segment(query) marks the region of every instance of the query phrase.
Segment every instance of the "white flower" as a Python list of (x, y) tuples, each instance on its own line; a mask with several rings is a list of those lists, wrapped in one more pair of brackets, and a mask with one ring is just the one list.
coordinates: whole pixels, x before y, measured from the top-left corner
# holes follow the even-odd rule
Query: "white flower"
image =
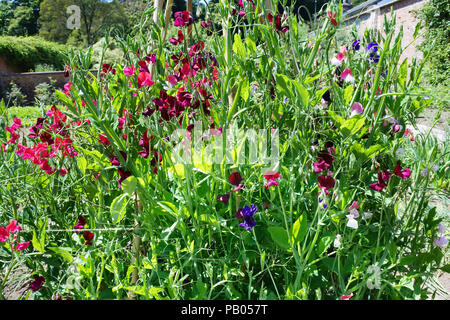
[(347, 223), (347, 227), (354, 229), (357, 229), (358, 228), (358, 224), (357, 220), (354, 219), (353, 216), (349, 215), (347, 215), (347, 219), (348, 217), (349, 219)]
[(335, 57), (334, 56), (331, 60), (331, 64), (337, 66), (341, 66), (342, 62), (340, 61)]
[(343, 81), (348, 82), (353, 84), (355, 82), (355, 78), (353, 76), (349, 75), (345, 78), (345, 80)]
[(338, 233), (334, 241), (334, 247), (338, 248), (341, 244), (341, 235), (339, 234)]
[(370, 218), (373, 214), (370, 212), (364, 212), (363, 215), (363, 219), (367, 220), (370, 219)]

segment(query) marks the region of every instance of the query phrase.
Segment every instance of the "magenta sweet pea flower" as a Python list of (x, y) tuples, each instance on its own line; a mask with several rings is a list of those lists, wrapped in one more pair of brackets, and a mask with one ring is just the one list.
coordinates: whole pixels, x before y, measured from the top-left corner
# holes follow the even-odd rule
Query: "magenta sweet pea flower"
[(20, 226), (18, 225), (16, 220), (12, 220), (10, 224), (6, 227), (6, 230), (10, 232), (10, 233), (14, 233), (22, 230)]
[(380, 172), (378, 172), (378, 182), (370, 184), (369, 186), (372, 190), (381, 192), (387, 185), (385, 184), (383, 180), (382, 173)]
[(129, 67), (125, 67), (123, 70), (124, 74), (128, 77), (133, 76), (135, 73), (135, 69), (134, 65), (133, 65)]
[(14, 250), (18, 251), (22, 251), (26, 249), (29, 246), (30, 242), (31, 241), (27, 241), (29, 242), (19, 243), (15, 246)]
[(408, 168), (407, 168), (404, 170), (401, 169), (401, 160), (397, 161), (397, 164), (394, 170), (394, 174), (401, 178), (402, 179), (406, 179), (410, 176), (411, 172), (412, 171)]
[(144, 86), (148, 86), (149, 87), (153, 85), (155, 83), (152, 80), (150, 73), (143, 71), (145, 72), (140, 72), (138, 76), (138, 87), (139, 89)]
[(348, 294), (350, 295), (343, 295), (339, 298), (342, 300), (348, 300), (353, 297), (353, 293)]
[(9, 233), (7, 229), (6, 229), (2, 226), (0, 226), (0, 242), (6, 242), (6, 241), (8, 238), (9, 237)]

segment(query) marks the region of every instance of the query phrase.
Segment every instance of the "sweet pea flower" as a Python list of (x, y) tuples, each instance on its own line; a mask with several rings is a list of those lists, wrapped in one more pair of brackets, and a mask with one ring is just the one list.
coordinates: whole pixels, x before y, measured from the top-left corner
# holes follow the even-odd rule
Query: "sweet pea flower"
[(339, 234), (337, 234), (333, 244), (335, 248), (338, 248), (341, 244), (341, 235)]
[(9, 233), (7, 229), (2, 226), (0, 226), (0, 242), (6, 242), (7, 238), (8, 240), (9, 234)]
[(22, 251), (26, 249), (29, 246), (30, 242), (31, 241), (27, 241), (29, 242), (19, 243), (14, 247), (14, 250), (18, 251)]
[(380, 172), (378, 172), (378, 182), (370, 184), (369, 186), (372, 190), (381, 192), (387, 185), (384, 182), (382, 177), (382, 173)]
[(337, 53), (336, 57), (333, 57), (330, 62), (331, 64), (337, 66), (341, 66), (342, 64), (343, 59), (344, 61), (345, 56), (346, 55), (341, 52)]
[(240, 186), (239, 185), (242, 180), (242, 178), (240, 174), (240, 173), (235, 171), (236, 172), (231, 173), (229, 177), (229, 181), (232, 185), (236, 186)]
[(135, 69), (134, 65), (133, 65), (129, 67), (125, 67), (123, 70), (124, 74), (128, 77), (133, 76), (135, 73)]
[(338, 26), (338, 24), (336, 20), (337, 13), (336, 12), (328, 11), (328, 16), (330, 20), (332, 25), (337, 26)]
[(244, 222), (238, 225), (243, 227), (247, 230), (251, 232), (253, 227), (257, 224), (253, 217), (257, 210), (258, 209), (256, 205), (252, 204), (249, 208), (249, 206), (244, 206), (246, 207), (242, 208), (241, 213), (244, 219)]
[(443, 247), (447, 245), (448, 243), (448, 239), (446, 239), (442, 234), (440, 237), (435, 239), (434, 242), (434, 243), (436, 246)]
[(226, 193), (226, 194), (218, 196), (216, 200), (219, 201), (223, 202), (224, 204), (228, 204), (230, 196), (230, 193)]
[(353, 201), (351, 207), (350, 205), (349, 210), (354, 209), (359, 209), (359, 206), (357, 201)]
[(33, 274), (34, 280), (30, 285), (30, 289), (35, 292), (40, 290), (45, 282), (45, 278), (43, 276), (39, 276), (35, 274), (34, 276)]
[(350, 295), (343, 295), (339, 298), (342, 300), (348, 300), (353, 297), (353, 293), (348, 294)]
[(13, 233), (18, 232), (22, 230), (20, 226), (18, 225), (16, 220), (12, 220), (8, 226), (7, 225), (6, 230), (10, 232), (11, 233)]
[(152, 80), (150, 73), (143, 71), (145, 72), (140, 72), (138, 76), (138, 87), (139, 89), (144, 86), (151, 86), (155, 83)]
[(370, 212), (364, 212), (363, 215), (363, 219), (366, 220), (370, 219), (371, 218), (373, 214)]
[(394, 170), (394, 174), (401, 178), (402, 179), (406, 179), (410, 176), (411, 172), (412, 171), (408, 168), (407, 168), (404, 170), (401, 169), (401, 162), (402, 161), (398, 160), (396, 166)]
[(318, 177), (318, 182), (319, 188), (325, 189), (324, 190), (327, 195), (329, 194), (329, 189), (333, 188), (335, 185), (335, 179), (332, 177), (328, 175), (322, 175)]
[(340, 75), (341, 79), (342, 79), (346, 82), (354, 83), (355, 80), (354, 77), (351, 76), (351, 70), (347, 68), (348, 69), (344, 69), (344, 71), (342, 71)]
[(358, 114), (363, 114), (364, 110), (362, 104), (358, 102), (357, 102), (355, 103), (354, 103), (351, 109), (351, 112), (350, 117), (352, 117)]
[(435, 163), (432, 167), (433, 172), (436, 172), (439, 168), (440, 167), (436, 164)]
[(358, 40), (355, 40), (352, 44), (352, 46), (353, 50), (358, 51), (360, 48), (360, 42), (362, 41)]

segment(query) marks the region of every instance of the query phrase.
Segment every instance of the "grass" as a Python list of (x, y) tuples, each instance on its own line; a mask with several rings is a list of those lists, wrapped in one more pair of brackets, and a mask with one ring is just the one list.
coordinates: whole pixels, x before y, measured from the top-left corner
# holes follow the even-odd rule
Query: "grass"
[(40, 108), (38, 107), (11, 107), (7, 109), (7, 114), (9, 119), (12, 119), (16, 117), (21, 119), (22, 121), (22, 125), (23, 127), (27, 127), (31, 126), (36, 122), (36, 118), (42, 116), (42, 112)]

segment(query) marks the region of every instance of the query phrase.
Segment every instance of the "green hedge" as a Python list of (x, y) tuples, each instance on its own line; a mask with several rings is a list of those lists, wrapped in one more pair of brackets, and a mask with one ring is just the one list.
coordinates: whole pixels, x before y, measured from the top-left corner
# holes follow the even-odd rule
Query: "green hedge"
[(36, 65), (41, 64), (53, 65), (60, 70), (63, 70), (65, 61), (62, 53), (65, 53), (69, 50), (67, 46), (52, 42), (47, 41), (40, 37), (23, 37), (1, 36), (0, 39), (0, 56), (13, 66), (24, 72), (34, 69)]

